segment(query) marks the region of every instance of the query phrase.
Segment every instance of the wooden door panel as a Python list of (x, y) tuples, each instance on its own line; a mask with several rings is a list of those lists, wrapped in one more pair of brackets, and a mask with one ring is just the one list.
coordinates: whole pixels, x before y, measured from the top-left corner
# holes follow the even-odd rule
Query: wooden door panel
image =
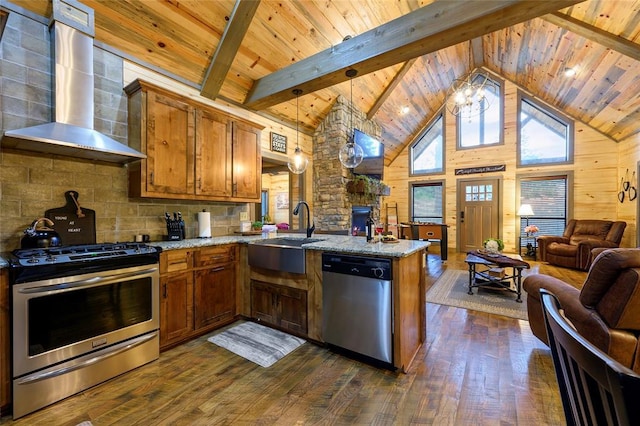
[(193, 275), (190, 270), (186, 272), (162, 277), (160, 281), (161, 289), (160, 344), (162, 347), (172, 343), (180, 341), (189, 336), (193, 329)]
[(499, 185), (498, 179), (480, 179), (469, 181), (458, 181), (458, 189), (459, 219), (460, 251), (469, 251), (482, 248), (482, 242), (489, 237), (500, 238)]
[(228, 197), (232, 195), (232, 172), (231, 168), (232, 160), (231, 122), (227, 116), (204, 110), (198, 110), (196, 118), (196, 174), (197, 178), (196, 187), (196, 193), (200, 195)]
[(273, 286), (255, 281), (251, 281), (251, 317), (273, 325), (277, 325), (275, 303), (276, 293)]
[(235, 315), (235, 269), (233, 264), (229, 264), (206, 270), (201, 270), (196, 272), (194, 305), (195, 313), (195, 329), (197, 329), (233, 319)]
[(147, 171), (148, 177), (147, 190), (153, 192), (159, 192), (171, 194), (193, 194), (194, 179), (193, 148), (194, 128), (193, 109), (185, 103), (164, 96), (148, 92), (148, 121)]
[(233, 175), (234, 197), (253, 199), (259, 202), (261, 193), (261, 159), (260, 130), (254, 128), (243, 123), (233, 123)]
[(286, 329), (307, 335), (308, 328), (307, 321), (307, 293), (305, 290), (281, 287), (279, 290), (278, 311), (278, 316), (280, 320), (280, 326)]

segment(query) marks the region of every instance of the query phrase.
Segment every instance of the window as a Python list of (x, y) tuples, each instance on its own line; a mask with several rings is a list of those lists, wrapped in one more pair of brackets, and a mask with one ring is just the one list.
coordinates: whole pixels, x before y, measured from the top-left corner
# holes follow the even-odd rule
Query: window
[[(562, 235), (566, 225), (568, 214), (570, 197), (568, 192), (570, 187), (569, 175), (524, 178), (520, 178), (520, 204), (531, 204), (534, 215), (528, 218), (529, 225), (537, 225), (539, 229), (538, 235)], [(525, 235), (524, 229), (527, 222), (527, 218), (521, 216), (520, 221), (520, 235)]]
[(473, 83), (481, 84), (486, 77), (485, 90), (485, 99), (481, 102), (489, 102), (489, 107), (484, 111), (469, 117), (457, 117), (458, 143), (458, 148), (473, 148), (481, 146), (498, 144), (502, 143), (502, 137), (503, 129), (502, 120), (503, 114), (501, 85), (497, 82), (487, 77), (477, 73), (473, 78)]
[(427, 222), (444, 223), (443, 217), (444, 207), (444, 181), (437, 181), (439, 182), (415, 183), (411, 184), (412, 221)]
[(444, 124), (444, 115), (440, 112), (424, 132), (410, 148), (410, 171), (411, 175), (422, 175), (432, 173), (440, 173), (444, 172), (444, 136), (443, 132)]
[(558, 113), (554, 113), (540, 104), (520, 94), (519, 98), (518, 145), (518, 166), (571, 163), (573, 160), (573, 122)]

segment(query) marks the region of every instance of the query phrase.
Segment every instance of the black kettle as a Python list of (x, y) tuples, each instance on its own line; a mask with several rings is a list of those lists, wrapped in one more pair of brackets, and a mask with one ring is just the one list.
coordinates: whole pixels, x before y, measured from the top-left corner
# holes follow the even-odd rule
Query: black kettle
[[(34, 221), (29, 228), (25, 229), (24, 234), (21, 240), (21, 249), (57, 247), (61, 245), (61, 239), (58, 233), (50, 227), (54, 225), (54, 222), (47, 218), (39, 218)], [(44, 222), (44, 226), (41, 222)]]

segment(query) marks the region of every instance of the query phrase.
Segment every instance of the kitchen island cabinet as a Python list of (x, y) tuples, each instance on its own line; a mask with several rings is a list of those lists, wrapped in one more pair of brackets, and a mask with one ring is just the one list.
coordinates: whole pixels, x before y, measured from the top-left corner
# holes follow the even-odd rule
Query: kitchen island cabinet
[(364, 237), (318, 235), (318, 241), (305, 245), (305, 273), (301, 274), (278, 271), (248, 266), (248, 244), (261, 237), (242, 236), (216, 237), (205, 241), (196, 239), (177, 242), (160, 243), (164, 250), (170, 251), (175, 247), (189, 247), (196, 250), (208, 245), (237, 243), (239, 265), (236, 276), (237, 284), (235, 295), (237, 316), (251, 318), (319, 343), (323, 344), (322, 329), (322, 277), (322, 253), (344, 253), (392, 260), (393, 340), (393, 366), (402, 371), (407, 371), (426, 338), (425, 255), (429, 242), (410, 240), (402, 240), (395, 244), (368, 244)]
[(124, 89), (128, 95), (129, 120), (128, 124), (129, 146), (146, 154), (147, 158), (129, 165), (129, 194), (133, 197), (141, 197), (238, 202), (259, 202), (261, 194), (261, 126), (233, 117), (210, 106), (203, 104), (140, 80), (135, 80)]
[(287, 286), (252, 280), (251, 285), (251, 316), (260, 322), (269, 324), (285, 331), (292, 332), (296, 334), (306, 336), (308, 328), (307, 319), (307, 291)]
[(237, 244), (192, 249), (162, 251), (160, 258), (160, 306), (161, 310), (160, 321), (160, 345), (163, 350), (203, 334), (234, 321), (236, 317), (236, 301), (235, 297), (237, 258)]

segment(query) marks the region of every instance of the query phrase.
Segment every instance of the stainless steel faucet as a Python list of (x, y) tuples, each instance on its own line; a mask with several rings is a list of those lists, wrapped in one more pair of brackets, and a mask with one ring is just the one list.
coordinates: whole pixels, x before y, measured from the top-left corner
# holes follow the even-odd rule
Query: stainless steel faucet
[(310, 223), (311, 222), (310, 211), (308, 204), (304, 201), (299, 201), (294, 210), (293, 211), (293, 215), (298, 215), (299, 213), (300, 206), (303, 205), (306, 207), (307, 215), (307, 225), (306, 230), (307, 238), (311, 237), (311, 236), (315, 229), (315, 220), (312, 226)]

